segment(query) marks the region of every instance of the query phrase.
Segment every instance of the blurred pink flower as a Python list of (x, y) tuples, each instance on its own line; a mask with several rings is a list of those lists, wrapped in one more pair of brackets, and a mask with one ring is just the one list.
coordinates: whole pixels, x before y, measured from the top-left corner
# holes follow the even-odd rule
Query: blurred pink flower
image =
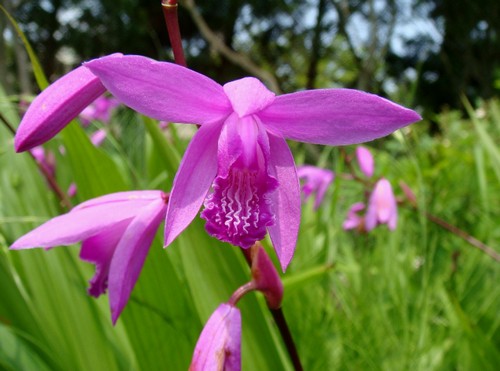
[(359, 165), (361, 170), (365, 176), (370, 177), (373, 175), (374, 171), (374, 161), (373, 157), (371, 153), (366, 147), (362, 146), (358, 146), (356, 149), (356, 154), (358, 162)]
[(35, 160), (44, 170), (48, 176), (54, 177), (55, 173), (56, 160), (54, 155), (51, 151), (46, 151), (42, 146), (38, 146), (31, 149), (30, 152)]
[(81, 120), (82, 125), (87, 126), (93, 121), (96, 120), (100, 121), (103, 123), (109, 123), (113, 109), (117, 107), (119, 103), (117, 99), (113, 97), (109, 97), (102, 95), (81, 111), (79, 116)]
[(241, 370), (241, 315), (239, 309), (229, 304), (221, 304), (210, 317), (207, 322), (201, 333), (195, 348), (191, 364), (189, 368), (190, 371), (207, 371), (211, 370), (216, 371), (237, 371)]
[(390, 230), (395, 230), (397, 223), (397, 203), (390, 183), (386, 178), (381, 178), (376, 184), (370, 196), (365, 219), (365, 227), (368, 232), (380, 224), (387, 224)]
[(364, 231), (364, 217), (359, 214), (365, 207), (364, 203), (359, 202), (352, 205), (348, 212), (348, 214), (343, 224), (343, 229), (346, 230), (356, 229), (359, 231)]
[(73, 181), (69, 186), (67, 191), (67, 195), (71, 198), (75, 196), (77, 192), (77, 187), (75, 183)]
[(107, 135), (107, 134), (106, 130), (102, 129), (100, 129), (96, 131), (91, 135), (90, 139), (93, 145), (97, 147), (100, 146), (105, 139)]
[(79, 258), (97, 265), (95, 274), (90, 283), (89, 294), (96, 297), (104, 293), (109, 285), (109, 299), (113, 323), (115, 323), (126, 304), (139, 275), (150, 247), (162, 220), (165, 216), (167, 195), (160, 191), (132, 191), (111, 194), (86, 201), (72, 209), (69, 213), (55, 217), (18, 239), (10, 248), (16, 250), (38, 247), (49, 248), (61, 245), (71, 245), (83, 240)]
[(314, 209), (318, 209), (322, 202), (328, 188), (334, 179), (334, 174), (332, 171), (314, 166), (308, 165), (297, 166), (297, 174), (299, 178), (304, 181), (301, 189), (304, 196), (304, 203), (308, 200), (313, 193), (315, 193)]

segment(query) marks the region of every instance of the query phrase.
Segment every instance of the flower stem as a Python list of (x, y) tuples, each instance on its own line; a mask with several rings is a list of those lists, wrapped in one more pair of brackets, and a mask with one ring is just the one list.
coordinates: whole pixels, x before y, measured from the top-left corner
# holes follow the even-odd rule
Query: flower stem
[[(272, 315), (275, 323), (279, 330), (280, 334), (282, 338), (295, 370), (298, 371), (302, 371), (303, 369), (297, 349), (288, 325), (285, 317), (281, 308), (273, 309), (269, 308)], [(251, 248), (249, 249), (241, 249), (242, 252), (247, 262), (250, 267), (252, 266), (252, 261)]]
[(492, 248), (469, 234), (461, 229), (447, 222), (432, 214), (425, 212), (424, 214), (428, 220), (429, 220), (459, 237), (463, 239), (471, 245), (477, 248), (495, 260), (500, 262), (500, 254)]
[(178, 5), (177, 0), (162, 0), (161, 4), (167, 28), (168, 33), (172, 48), (174, 56), (175, 63), (183, 66), (187, 66), (183, 50), (178, 20)]

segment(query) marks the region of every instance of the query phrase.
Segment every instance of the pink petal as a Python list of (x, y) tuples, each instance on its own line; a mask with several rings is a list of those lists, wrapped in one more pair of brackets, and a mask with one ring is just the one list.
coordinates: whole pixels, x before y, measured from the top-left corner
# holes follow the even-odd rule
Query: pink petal
[(107, 195), (92, 199), (82, 203), (73, 208), (69, 213), (53, 218), (20, 238), (10, 247), (13, 249), (22, 249), (36, 247), (52, 247), (62, 245), (69, 245), (83, 240), (113, 226), (121, 221), (130, 219), (136, 216), (138, 210), (154, 200), (163, 199), (163, 192), (159, 191), (132, 191), (128, 192), (120, 192)]
[(188, 226), (197, 214), (217, 173), (217, 147), (218, 139), (223, 123), (202, 125), (191, 141), (187, 149), (173, 183), (173, 187), (169, 199), (165, 225), (165, 246), (167, 246)]
[(230, 371), (237, 371), (241, 370), (241, 315), (239, 309), (228, 304), (221, 304), (210, 317), (207, 322), (201, 333), (195, 348), (192, 361), (189, 370), (194, 371), (221, 370)]
[(46, 142), (53, 137), (60, 131), (87, 106), (100, 95), (104, 93), (105, 89), (97, 77), (85, 67), (79, 67), (57, 80), (38, 95), (32, 103), (23, 118), (17, 131), (15, 138), (15, 148), (17, 152), (24, 151)]
[(166, 206), (164, 199), (158, 199), (143, 208), (139, 213), (130, 223), (120, 240), (114, 253), (109, 270), (109, 298), (112, 316), (112, 322), (115, 323), (128, 301), (131, 292), (139, 276), (147, 254), (161, 222), (165, 216)]
[(231, 103), (233, 110), (237, 113), (240, 118), (260, 111), (271, 104), (275, 98), (275, 94), (268, 90), (257, 78), (248, 77), (226, 83), (223, 87), (224, 91), (229, 99)]
[(269, 233), (275, 250), (280, 261), (283, 271), (285, 271), (293, 256), (297, 240), (300, 222), (300, 188), (293, 157), (285, 140), (281, 138), (268, 133), (271, 151), (270, 162), (271, 174), (278, 180), (279, 184), (277, 191), (272, 194), (271, 198), (276, 217), (276, 224), (268, 228)]
[(162, 198), (165, 194), (161, 191), (157, 190), (141, 190), (139, 191), (128, 191), (112, 193), (88, 200), (74, 207), (71, 211), (72, 212), (86, 208), (102, 205), (114, 203), (125, 203), (138, 202), (144, 205), (149, 204), (149, 202)]
[(371, 153), (366, 147), (362, 146), (358, 146), (356, 149), (356, 156), (361, 170), (365, 176), (370, 177), (373, 175), (374, 169), (374, 161), (373, 157)]
[(273, 103), (262, 111), (258, 115), (269, 130), (280, 134), (286, 138), (319, 144), (336, 145), (344, 145), (365, 142), (387, 135), (398, 129), (421, 119), (417, 113), (378, 96), (360, 91), (347, 89), (317, 89), (278, 96)]
[(106, 130), (102, 129), (99, 129), (91, 135), (91, 141), (93, 145), (97, 147), (100, 146), (105, 139), (107, 135), (107, 134)]
[(181, 66), (165, 62), (159, 62), (145, 57), (129, 55), (130, 56), (113, 57), (109, 56), (93, 60), (83, 65), (88, 68), (99, 78), (109, 91), (123, 103), (141, 113), (156, 119), (175, 122), (203, 124), (224, 119), (232, 111), (231, 106), (221, 86), (207, 77)]
[(120, 203), (101, 205), (72, 211), (66, 214), (53, 218), (20, 238), (11, 246), (11, 249), (23, 249), (37, 247), (51, 247), (63, 245), (70, 245), (76, 243), (101, 232), (109, 228), (113, 228), (116, 224), (135, 216), (138, 208), (143, 206), (143, 202), (131, 202), (129, 203)]
[(90, 286), (88, 290), (89, 294), (95, 297), (97, 297), (104, 293), (107, 289), (110, 264), (117, 245), (130, 221), (129, 220), (125, 220), (104, 231), (94, 236), (92, 236), (83, 241), (80, 253), (80, 258), (85, 261), (95, 264), (95, 273), (93, 277), (90, 281)]

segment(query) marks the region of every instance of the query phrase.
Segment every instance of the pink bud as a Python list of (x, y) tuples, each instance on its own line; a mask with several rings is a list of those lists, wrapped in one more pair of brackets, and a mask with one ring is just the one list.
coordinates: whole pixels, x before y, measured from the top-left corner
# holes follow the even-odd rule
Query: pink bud
[(356, 149), (356, 154), (358, 162), (359, 165), (361, 170), (365, 176), (370, 177), (373, 175), (374, 171), (374, 161), (373, 157), (371, 153), (366, 147), (362, 146), (358, 146)]
[(265, 295), (268, 305), (272, 309), (278, 309), (281, 305), (283, 294), (283, 285), (279, 275), (274, 265), (263, 247), (257, 242), (252, 248), (252, 275), (255, 286), (255, 289), (260, 291)]
[(15, 147), (17, 152), (28, 150), (47, 141), (56, 135), (60, 131), (88, 105), (106, 90), (97, 77), (85, 67), (79, 67), (57, 80), (38, 95), (29, 107), (22, 120), (15, 136)]
[(202, 331), (196, 345), (191, 364), (189, 368), (190, 371), (219, 370), (236, 371), (241, 369), (241, 315), (239, 309), (229, 304), (221, 304), (210, 317)]

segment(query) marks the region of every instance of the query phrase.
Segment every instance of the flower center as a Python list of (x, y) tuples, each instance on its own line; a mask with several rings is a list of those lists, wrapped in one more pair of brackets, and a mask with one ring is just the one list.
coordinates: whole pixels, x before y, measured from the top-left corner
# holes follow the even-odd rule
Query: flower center
[(213, 183), (213, 191), (205, 200), (205, 208), (200, 216), (208, 221), (205, 227), (208, 233), (221, 240), (245, 248), (252, 246), (255, 242), (264, 238), (266, 233), (266, 227), (274, 224), (274, 216), (271, 210), (268, 194), (276, 188), (277, 183), (273, 178), (265, 179), (267, 174), (259, 174), (259, 170), (250, 170), (246, 168), (238, 168), (233, 165), (226, 178), (218, 176)]

